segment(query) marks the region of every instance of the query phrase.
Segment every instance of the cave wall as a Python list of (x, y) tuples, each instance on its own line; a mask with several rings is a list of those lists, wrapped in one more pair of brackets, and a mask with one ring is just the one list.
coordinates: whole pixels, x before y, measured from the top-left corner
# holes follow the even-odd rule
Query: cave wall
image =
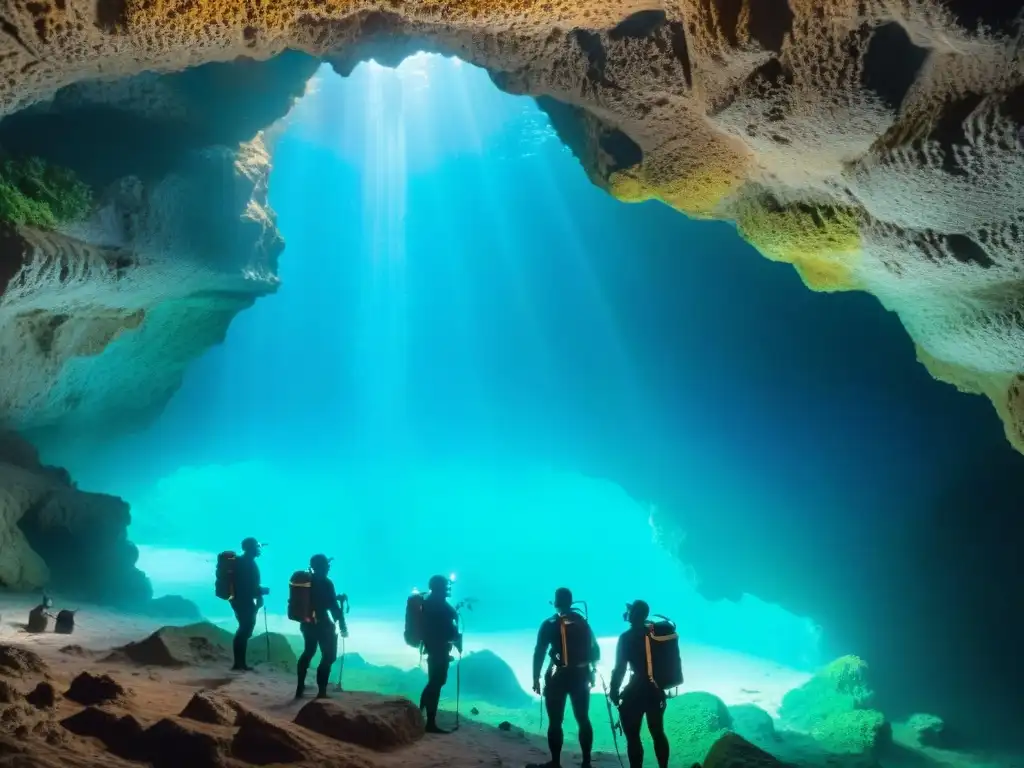
[[(1024, 354), (1020, 267), (1024, 154), (1019, 6), (1007, 4), (902, 0), (687, 0), (639, 9), (635, 3), (422, 3), (384, 14), (368, 4), (327, 5), (299, 0), (244, 6), (229, 1), (202, 3), (64, 1), (8, 7), (0, 47), (0, 108), (13, 117), (0, 123), (0, 143), (74, 168), (93, 188), (96, 204), (85, 219), (49, 232), (6, 226), (2, 235), (0, 362), (13, 374), (1, 409), (9, 424), (36, 429), (148, 419), (174, 390), (189, 359), (221, 337), (233, 314), (275, 286), (273, 263), (281, 247), (264, 201), (266, 158), (251, 130), (285, 108), (311, 70), (271, 78), (274, 107), (258, 111), (244, 130), (226, 130), (239, 106), (260, 98), (260, 63), (246, 62), (248, 78), (233, 76), (230, 64), (195, 101), (163, 95), (164, 84), (187, 75), (155, 76), (205, 62), (268, 58), (290, 47), (328, 59), (342, 72), (370, 54), (390, 62), (421, 46), (487, 67), (499, 88), (540, 96), (560, 133), (598, 184), (625, 201), (658, 199), (692, 217), (729, 219), (766, 257), (793, 264), (813, 290), (868, 290), (899, 316), (932, 375), (992, 400), (1013, 445), (1024, 448)], [(73, 117), (83, 125), (119, 125), (124, 143), (78, 158), (52, 139)], [(669, 510), (677, 506), (673, 488), (632, 480), (621, 464), (612, 461), (599, 470)], [(732, 595), (750, 574), (702, 560), (692, 539), (709, 591)], [(794, 583), (782, 599), (817, 616), (828, 609)], [(194, 117), (216, 99), (225, 104), (224, 120)], [(169, 147), (155, 167), (149, 155), (153, 145)], [(126, 91), (113, 80), (140, 77)]]
[(42, 464), (34, 447), (14, 432), (0, 432), (0, 586), (19, 591), (49, 591), (59, 593), (62, 597), (136, 609), (144, 607), (153, 595), (147, 576), (135, 567), (139, 552), (126, 538), (130, 517), (128, 504), (115, 496), (85, 492), (77, 488), (66, 470)]

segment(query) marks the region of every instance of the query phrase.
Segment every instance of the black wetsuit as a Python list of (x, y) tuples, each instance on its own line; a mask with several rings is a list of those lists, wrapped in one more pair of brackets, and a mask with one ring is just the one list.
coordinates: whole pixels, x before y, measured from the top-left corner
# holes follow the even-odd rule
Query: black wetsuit
[(621, 729), (627, 742), (627, 751), (630, 768), (642, 768), (644, 753), (640, 733), (644, 715), (653, 741), (659, 768), (667, 768), (669, 759), (669, 744), (664, 730), (665, 694), (648, 678), (645, 639), (646, 630), (642, 627), (632, 627), (620, 636), (617, 647), (615, 667), (612, 674), (610, 686), (613, 699), (617, 696), (628, 666), (632, 671), (632, 677), (622, 693), (619, 708)]
[(328, 685), (331, 669), (337, 658), (338, 640), (335, 622), (339, 623), (343, 632), (347, 631), (344, 617), (333, 582), (329, 578), (319, 577), (313, 574), (310, 587), (310, 599), (313, 621), (301, 624), (301, 630), (304, 640), (304, 649), (298, 660), (298, 680), (297, 695), (302, 695), (307, 672), (313, 657), (319, 647), (321, 656), (316, 675), (319, 696), (324, 696)]
[(557, 614), (543, 623), (540, 627), (534, 652), (533, 667), (534, 680), (539, 680), (545, 657), (549, 655), (551, 662), (545, 675), (544, 697), (549, 723), (547, 736), (552, 765), (559, 765), (564, 739), (563, 725), (567, 700), (571, 702), (572, 710), (578, 726), (580, 744), (584, 765), (589, 765), (593, 743), (593, 729), (589, 716), (590, 695), (592, 682), (590, 665), (600, 660), (600, 650), (595, 636), (589, 628), (591, 642), (590, 659), (571, 663), (567, 668), (561, 664), (561, 633)]
[(447, 682), (453, 644), (459, 640), (457, 613), (444, 596), (435, 597), (432, 592), (423, 602), (423, 651), (427, 658), (428, 674), (428, 681), (421, 694), (420, 709), (425, 709), (428, 729), (436, 729), (436, 720), (442, 689)]
[(233, 586), (234, 596), (230, 601), (239, 625), (233, 641), (234, 669), (246, 669), (247, 642), (252, 636), (255, 628), (259, 609), (263, 605), (260, 584), (260, 573), (254, 557), (244, 553), (236, 561)]

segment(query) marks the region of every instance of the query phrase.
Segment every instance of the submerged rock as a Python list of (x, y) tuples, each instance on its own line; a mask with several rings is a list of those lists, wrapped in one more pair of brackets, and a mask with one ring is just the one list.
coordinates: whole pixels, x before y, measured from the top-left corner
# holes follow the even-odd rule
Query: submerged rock
[(758, 743), (768, 743), (778, 740), (778, 735), (775, 730), (774, 720), (767, 712), (753, 704), (745, 704), (728, 707), (732, 722), (732, 730), (745, 739)]
[(283, 727), (251, 712), (245, 712), (239, 719), (239, 728), (231, 744), (232, 755), (246, 762), (258, 765), (301, 762), (310, 758), (311, 748), (294, 734)]
[(38, 709), (48, 709), (52, 708), (56, 705), (57, 695), (56, 691), (52, 684), (48, 682), (41, 682), (24, 698), (32, 705)]
[(178, 595), (166, 595), (151, 600), (139, 609), (146, 615), (167, 619), (186, 620), (194, 622), (201, 622), (203, 618), (198, 606), (192, 601)]
[(883, 714), (876, 710), (865, 709), (839, 713), (830, 716), (818, 723), (811, 729), (810, 734), (824, 748), (830, 752), (841, 754), (860, 755), (875, 755), (892, 742), (892, 728)]
[(295, 724), (337, 740), (380, 751), (385, 751), (410, 744), (420, 739), (424, 734), (422, 716), (419, 709), (406, 698), (378, 696), (373, 694), (349, 693), (339, 700), (315, 700), (303, 706), (294, 719)]
[(867, 664), (855, 656), (845, 656), (834, 661), (818, 672), (805, 684), (786, 693), (780, 709), (780, 717), (785, 724), (801, 730), (809, 730), (828, 717), (869, 707), (875, 695), (867, 682)]
[(713, 743), (727, 733), (732, 724), (732, 719), (727, 706), (717, 697), (707, 692), (689, 692), (673, 698), (668, 703), (665, 716), (666, 733), (674, 751), (673, 759), (678, 758), (683, 765), (701, 761), (707, 753)]
[(0, 675), (22, 677), (28, 675), (44, 675), (48, 673), (48, 667), (41, 657), (34, 652), (20, 647), (8, 645), (0, 645)]
[[(716, 741), (711, 747), (703, 763), (703, 768), (784, 768), (785, 764), (767, 752), (750, 743), (736, 733), (727, 733)], [(700, 768), (699, 764), (694, 768)]]
[(502, 707), (514, 709), (530, 706), (534, 701), (521, 687), (510, 665), (489, 649), (467, 654), (461, 661), (461, 683), (463, 695)]
[(148, 752), (143, 743), (144, 730), (140, 723), (130, 715), (120, 716), (93, 706), (87, 706), (79, 712), (61, 721), (62, 726), (75, 735), (99, 739), (109, 751), (115, 755), (130, 760), (143, 760)]
[(948, 745), (949, 738), (945, 723), (940, 717), (934, 715), (919, 713), (911, 716), (907, 721), (907, 726), (912, 730), (921, 746), (941, 748)]

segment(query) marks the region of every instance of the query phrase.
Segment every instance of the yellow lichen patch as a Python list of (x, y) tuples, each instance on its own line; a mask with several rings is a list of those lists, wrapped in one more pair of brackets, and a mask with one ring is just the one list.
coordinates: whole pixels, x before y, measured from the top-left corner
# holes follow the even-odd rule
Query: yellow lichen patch
[(916, 344), (917, 359), (934, 379), (955, 386), (960, 392), (983, 395), (989, 398), (1003, 424), (1007, 439), (1017, 451), (1024, 453), (1024, 375), (1004, 372), (982, 372), (936, 358)]
[(807, 205), (774, 206), (763, 200), (748, 200), (737, 207), (736, 220), (737, 230), (768, 259), (792, 264), (807, 286), (814, 291), (829, 292), (855, 290), (859, 287), (853, 273), (861, 248), (861, 241), (857, 210), (833, 206)]

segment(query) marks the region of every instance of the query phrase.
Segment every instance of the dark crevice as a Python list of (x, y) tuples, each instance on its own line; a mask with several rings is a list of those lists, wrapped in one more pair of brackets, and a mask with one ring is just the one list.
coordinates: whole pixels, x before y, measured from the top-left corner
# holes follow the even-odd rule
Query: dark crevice
[(625, 133), (617, 129), (610, 129), (601, 135), (599, 142), (601, 148), (612, 160), (608, 168), (609, 173), (638, 165), (643, 159), (642, 149)]
[(767, 50), (780, 53), (786, 36), (792, 29), (794, 15), (787, 0), (753, 0), (749, 6), (749, 25), (751, 37)]
[(692, 88), (693, 84), (692, 79), (692, 64), (689, 53), (686, 32), (684, 25), (680, 22), (671, 22), (669, 25), (670, 41), (674, 57), (679, 61), (682, 67), (685, 80), (688, 88)]
[(608, 32), (608, 36), (610, 40), (616, 41), (628, 38), (639, 39), (648, 38), (665, 24), (667, 17), (665, 11), (658, 9), (639, 11), (629, 16)]
[(580, 47), (587, 59), (588, 63), (587, 77), (589, 81), (607, 87), (619, 89), (617, 85), (606, 76), (605, 71), (607, 64), (607, 53), (599, 35), (595, 33), (580, 29), (576, 29), (572, 32), (572, 37)]
[(901, 107), (905, 97), (914, 83), (928, 56), (928, 51), (914, 44), (902, 26), (895, 22), (891, 22), (874, 29), (863, 62), (862, 83), (865, 88), (878, 96), (888, 108), (896, 113)]
[(1013, 0), (945, 0), (945, 6), (961, 26), (971, 31), (984, 27), (996, 33), (1012, 35), (1019, 29), (1023, 11), (1020, 3)]
[(127, 22), (127, 0), (97, 0), (95, 22), (97, 27), (106, 32), (111, 33), (123, 30)]
[(945, 236), (950, 252), (959, 263), (987, 268), (992, 268), (996, 264), (987, 253), (971, 238), (962, 234), (950, 234)]

